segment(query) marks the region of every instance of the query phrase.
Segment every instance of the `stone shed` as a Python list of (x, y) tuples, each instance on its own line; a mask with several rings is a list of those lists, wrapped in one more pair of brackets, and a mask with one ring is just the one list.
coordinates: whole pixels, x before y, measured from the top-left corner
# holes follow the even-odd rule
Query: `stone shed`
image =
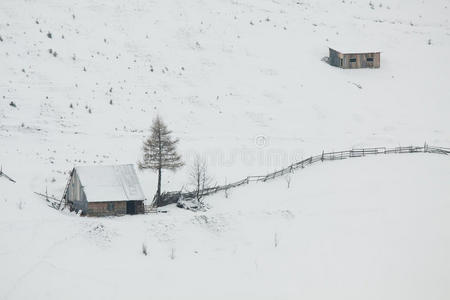
[(139, 214), (144, 213), (144, 202), (145, 198), (133, 165), (89, 166), (85, 166), (75, 167), (71, 172), (69, 181), (64, 192), (63, 199), (74, 210), (81, 211), (83, 215), (94, 216), (106, 216), (130, 214)]

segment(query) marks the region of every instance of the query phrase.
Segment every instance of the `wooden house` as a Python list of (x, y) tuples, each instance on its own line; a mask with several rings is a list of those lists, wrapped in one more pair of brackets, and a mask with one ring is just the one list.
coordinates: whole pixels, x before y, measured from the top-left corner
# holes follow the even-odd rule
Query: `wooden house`
[(330, 65), (346, 69), (367, 68), (380, 68), (380, 52), (354, 52), (350, 51), (345, 53), (329, 48), (329, 56), (328, 61)]
[(114, 165), (110, 166), (86, 166), (76, 167), (71, 171), (71, 175), (63, 196), (63, 200), (74, 210), (79, 211), (81, 210), (83, 215), (94, 216), (105, 216), (144, 213), (144, 203), (145, 197), (142, 190), (133, 165)]

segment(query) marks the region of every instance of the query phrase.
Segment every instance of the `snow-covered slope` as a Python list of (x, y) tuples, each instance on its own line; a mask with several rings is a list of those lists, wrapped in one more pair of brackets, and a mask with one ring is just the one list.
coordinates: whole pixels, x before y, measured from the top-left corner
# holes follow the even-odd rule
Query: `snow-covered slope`
[[(22, 175), (14, 158), (35, 165), (41, 178), (58, 180), (48, 189), (62, 193), (65, 177), (58, 175), (76, 164), (135, 162), (139, 159), (141, 143), (156, 113), (160, 113), (181, 140), (182, 153), (187, 161), (197, 152), (206, 155), (220, 182), (242, 177), (243, 173), (262, 173), (292, 161), (294, 157), (353, 146), (393, 146), (427, 142), (444, 146), (450, 144), (448, 130), (450, 59), (449, 1), (385, 1), (371, 5), (366, 1), (188, 1), (38, 1), (3, 0), (0, 5), (1, 62), (1, 163), (17, 177)], [(382, 67), (378, 70), (344, 70), (333, 68), (320, 60), (329, 53), (327, 47), (336, 45), (382, 51)], [(255, 138), (265, 136), (263, 149), (255, 147)], [(181, 172), (173, 187), (183, 183), (186, 172)], [(44, 188), (41, 181), (35, 188)], [(12, 100), (17, 108), (8, 106)], [(146, 191), (153, 194), (153, 186)], [(152, 175), (146, 181), (154, 182)]]
[[(18, 181), (15, 185), (0, 177), (0, 298), (59, 298), (63, 297), (123, 298), (130, 292), (134, 298), (190, 296), (292, 298), (385, 298), (446, 299), (450, 295), (448, 265), (449, 236), (448, 221), (448, 157), (419, 155), (365, 158), (315, 166), (293, 176), (290, 190), (282, 180), (265, 185), (246, 186), (232, 192), (228, 200), (221, 194), (208, 199), (212, 210), (200, 215), (171, 208), (167, 214), (105, 219), (78, 218), (51, 210), (31, 192), (46, 190), (60, 197), (67, 179), (67, 172), (75, 165), (134, 163), (140, 159), (141, 143), (154, 117), (158, 112), (180, 140), (180, 151), (188, 166), (175, 174), (164, 174), (164, 189), (173, 190), (187, 184), (188, 167), (196, 153), (204, 156), (216, 181), (221, 184), (250, 175), (259, 175), (322, 151), (364, 146), (391, 146), (427, 143), (449, 147), (450, 103), (450, 4), (448, 0), (412, 1), (277, 1), (255, 0), (238, 1), (42, 0), (1, 0), (0, 7), (0, 163), (7, 174)], [(382, 51), (380, 70), (340, 70), (321, 61), (328, 54), (327, 46)], [(154, 195), (156, 177), (153, 173), (139, 173), (147, 199)], [(141, 255), (142, 242), (148, 244), (149, 256)], [(175, 259), (169, 259), (173, 247)]]
[[(195, 213), (170, 207), (166, 214), (101, 218), (84, 218), (61, 214), (33, 198), (17, 203), (13, 197), (0, 201), (1, 231), (0, 247), (1, 251), (0, 293), (4, 299), (77, 299), (81, 296), (87, 299), (231, 299), (297, 299), (301, 298), (312, 299), (447, 299), (450, 292), (448, 254), (450, 250), (449, 221), (450, 161), (441, 156), (413, 155), (373, 157), (326, 163), (308, 168), (293, 175), (290, 189), (283, 179), (265, 184), (250, 185), (232, 191), (227, 199), (221, 193), (207, 200), (212, 209), (204, 213)], [(142, 254), (142, 245), (147, 247), (148, 256)], [(0, 182), (0, 188), (8, 187), (5, 182)]]

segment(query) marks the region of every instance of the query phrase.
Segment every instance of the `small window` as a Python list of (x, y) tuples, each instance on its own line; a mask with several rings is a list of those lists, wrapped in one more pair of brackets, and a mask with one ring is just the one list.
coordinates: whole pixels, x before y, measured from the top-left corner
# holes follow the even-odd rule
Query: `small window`
[(350, 63), (355, 63), (356, 62), (356, 58), (352, 58), (348, 61), (350, 61)]
[(367, 58), (367, 62), (373, 62), (373, 58), (369, 57)]
[(110, 203), (112, 202), (108, 203), (107, 204), (107, 210), (110, 211), (114, 211), (114, 203)]

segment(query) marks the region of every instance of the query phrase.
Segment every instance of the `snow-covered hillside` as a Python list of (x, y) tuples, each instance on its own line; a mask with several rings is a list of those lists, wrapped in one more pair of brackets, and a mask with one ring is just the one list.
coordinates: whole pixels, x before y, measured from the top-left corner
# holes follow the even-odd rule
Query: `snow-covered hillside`
[[(450, 143), (450, 1), (444, 0), (335, 1), (331, 0), (285, 1), (247, 0), (243, 1), (41, 0), (1, 0), (0, 11), (0, 163), (17, 184), (0, 179), (0, 296), (7, 299), (114, 298), (193, 298), (285, 298), (392, 299), (446, 299), (450, 296), (448, 203), (450, 171), (448, 157), (421, 154), (358, 159), (315, 166), (293, 175), (290, 190), (283, 179), (270, 183), (245, 186), (231, 192), (229, 199), (220, 194), (207, 199), (211, 209), (204, 213), (192, 213), (170, 207), (167, 214), (99, 219), (78, 217), (50, 210), (32, 191), (61, 195), (70, 169), (75, 165), (135, 163), (141, 158), (141, 144), (158, 112), (180, 140), (179, 149), (188, 166), (174, 174), (164, 173), (163, 189), (172, 190), (188, 185), (188, 167), (196, 153), (205, 157), (216, 181), (221, 184), (252, 175), (260, 175), (322, 151), (367, 146), (391, 146), (428, 143), (448, 147)], [(381, 52), (381, 69), (342, 70), (325, 64), (321, 59), (328, 55), (328, 46)], [(149, 172), (138, 172), (146, 195), (151, 200), (155, 191), (156, 175)], [(150, 250), (147, 257), (140, 252), (144, 242)]]
[[(284, 180), (246, 186), (232, 191), (228, 199), (221, 194), (208, 199), (211, 209), (204, 213), (195, 213), (169, 206), (168, 213), (110, 218), (84, 218), (63, 214), (47, 207), (36, 199), (27, 199), (17, 203), (13, 197), (1, 201), (0, 294), (5, 299), (80, 299), (212, 299), (330, 299), (447, 299), (450, 293), (449, 276), (450, 265), (448, 255), (450, 248), (449, 223), (450, 161), (441, 156), (412, 155), (373, 157), (326, 163), (305, 169), (293, 176), (289, 190)], [(147, 246), (148, 256), (142, 254), (143, 244)], [(1, 181), (0, 188), (4, 189), (8, 185)], [(19, 192), (20, 184), (10, 191)]]

